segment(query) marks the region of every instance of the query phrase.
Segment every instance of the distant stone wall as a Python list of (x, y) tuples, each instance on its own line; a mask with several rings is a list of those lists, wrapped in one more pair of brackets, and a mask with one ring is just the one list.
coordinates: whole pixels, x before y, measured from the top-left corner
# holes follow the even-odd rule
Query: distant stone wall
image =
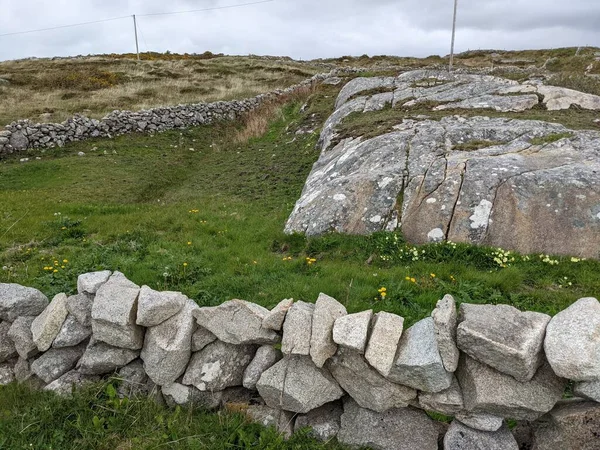
[(298, 84), (243, 100), (223, 101), (182, 105), (137, 111), (114, 111), (99, 120), (77, 114), (61, 123), (38, 123), (28, 120), (20, 120), (7, 125), (0, 132), (0, 158), (8, 154), (24, 152), (30, 149), (40, 149), (61, 147), (70, 142), (86, 140), (92, 138), (110, 138), (128, 133), (139, 132), (153, 133), (168, 130), (208, 124), (223, 120), (233, 120), (267, 102), (293, 94), (326, 79), (341, 73), (351, 73), (363, 70), (358, 68), (349, 68), (318, 74)]
[[(72, 388), (114, 374), (121, 380), (119, 391), (121, 396), (151, 395), (171, 406), (193, 404), (213, 410), (234, 403), (252, 419), (288, 435), (301, 428), (310, 427), (314, 436), (325, 441), (334, 438), (352, 447), (368, 446), (376, 449), (437, 450), (440, 441), (446, 449), (598, 449), (600, 421), (600, 303), (594, 298), (583, 298), (555, 316), (532, 312), (522, 312), (508, 305), (461, 304), (459, 310), (449, 294), (439, 301), (432, 315), (404, 330), (404, 319), (392, 313), (367, 311), (348, 315), (344, 305), (322, 293), (315, 304), (285, 299), (270, 310), (246, 301), (232, 300), (215, 307), (200, 307), (181, 293), (156, 291), (133, 283), (120, 272), (104, 271), (79, 275), (76, 295), (57, 294), (50, 303), (41, 291), (15, 284), (0, 284), (0, 385), (16, 381), (70, 396)], [(450, 425), (430, 419), (425, 410), (455, 417)], [(567, 386), (578, 399), (562, 400)], [(519, 422), (511, 432), (506, 424), (508, 417)]]

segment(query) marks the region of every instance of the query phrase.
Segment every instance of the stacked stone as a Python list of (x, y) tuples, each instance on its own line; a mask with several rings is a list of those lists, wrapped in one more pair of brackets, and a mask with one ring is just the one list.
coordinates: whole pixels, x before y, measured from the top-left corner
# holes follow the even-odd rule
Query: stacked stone
[[(215, 307), (201, 307), (179, 292), (159, 292), (133, 283), (121, 273), (105, 271), (80, 275), (77, 296), (58, 295), (50, 301), (39, 291), (13, 284), (0, 284), (0, 384), (20, 381), (68, 396), (74, 387), (114, 374), (122, 381), (118, 392), (124, 396), (147, 394), (172, 405), (196, 405), (214, 410), (232, 403), (254, 420), (288, 435), (307, 426), (317, 439), (328, 440), (335, 437), (345, 445), (378, 449), (437, 449), (440, 441), (446, 449), (518, 449), (520, 444), (542, 449), (597, 449), (600, 412), (600, 303), (594, 298), (583, 298), (554, 317), (534, 312), (522, 312), (512, 306), (461, 304), (457, 311), (455, 300), (449, 295), (439, 301), (432, 315), (404, 330), (404, 319), (392, 313), (367, 311), (349, 314), (343, 304), (322, 293), (314, 304), (286, 299), (270, 310), (244, 300), (232, 300)], [(426, 411), (454, 417), (449, 427), (431, 419)], [(572, 380), (575, 399), (562, 400), (568, 380)], [(511, 434), (505, 419), (514, 419), (520, 423)]]
[(154, 133), (169, 130), (209, 124), (224, 120), (233, 120), (257, 108), (264, 103), (288, 96), (339, 73), (353, 72), (358, 69), (346, 69), (316, 75), (295, 85), (243, 100), (225, 101), (191, 104), (137, 111), (114, 111), (99, 120), (77, 114), (59, 124), (46, 123), (42, 124), (26, 120), (19, 120), (8, 125), (0, 133), (0, 156), (33, 149), (41, 149), (61, 147), (70, 142), (87, 140), (93, 138), (110, 138), (114, 136), (137, 132)]

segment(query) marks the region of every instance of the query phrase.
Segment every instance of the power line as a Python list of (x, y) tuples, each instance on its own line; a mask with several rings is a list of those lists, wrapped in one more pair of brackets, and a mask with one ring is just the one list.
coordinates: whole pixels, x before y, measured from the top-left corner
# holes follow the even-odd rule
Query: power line
[(169, 15), (182, 14), (196, 12), (200, 12), (216, 10), (236, 8), (238, 7), (254, 5), (272, 2), (276, 0), (262, 0), (253, 2), (234, 5), (207, 8), (181, 11), (171, 12), (154, 13), (142, 14), (136, 15), (139, 17), (157, 16), (164, 15)]
[(129, 14), (128, 16), (124, 16), (112, 18), (93, 21), (85, 22), (74, 24), (59, 26), (52, 27), (25, 31), (15, 32), (0, 34), (0, 37), (5, 36), (24, 34), (61, 29), (86, 25), (112, 21), (119, 20), (132, 17)]
[[(182, 11), (168, 12), (141, 14), (137, 15), (137, 17), (142, 17), (166, 15), (170, 15), (183, 14), (195, 12), (200, 12), (234, 8), (260, 4), (273, 2), (276, 0), (261, 0), (247, 3), (208, 8)], [(131, 14), (126, 16), (123, 16), (99, 20), (59, 26), (23, 31), (0, 34), (0, 37), (7, 36), (24, 34), (68, 28), (99, 23), (119, 20), (124, 19), (131, 19)]]

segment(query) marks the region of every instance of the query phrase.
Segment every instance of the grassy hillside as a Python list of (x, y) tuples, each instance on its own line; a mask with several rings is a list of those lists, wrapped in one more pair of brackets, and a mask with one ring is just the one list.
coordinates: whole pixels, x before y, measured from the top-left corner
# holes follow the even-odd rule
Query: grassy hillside
[(15, 120), (28, 118), (40, 122), (59, 122), (76, 113), (83, 113), (96, 119), (116, 109), (135, 110), (186, 103), (207, 102), (221, 100), (240, 99), (292, 85), (313, 75), (320, 71), (310, 65), (283, 59), (252, 57), (226, 57), (210, 55), (197, 56), (148, 54), (142, 54), (142, 59), (139, 63), (132, 55), (110, 55), (83, 58), (22, 60), (0, 62), (0, 79), (8, 80), (8, 84), (0, 82), (0, 126)]
[[(331, 112), (340, 87), (324, 86), (285, 105), (264, 108), (243, 121), (154, 135), (129, 135), (110, 140), (78, 142), (21, 163), (17, 156), (0, 162), (0, 282), (14, 282), (37, 287), (50, 296), (59, 292), (75, 293), (77, 274), (100, 269), (120, 270), (135, 282), (158, 289), (182, 291), (201, 305), (214, 305), (235, 297), (272, 307), (285, 297), (314, 302), (321, 291), (336, 297), (352, 312), (370, 308), (398, 313), (406, 318), (407, 326), (430, 314), (438, 298), (449, 292), (460, 302), (511, 304), (520, 308), (554, 314), (578, 298), (600, 294), (600, 262), (540, 255), (521, 256), (503, 251), (450, 243), (414, 248), (404, 242), (400, 233), (379, 233), (368, 238), (333, 234), (314, 239), (283, 235), (282, 228), (318, 155), (315, 145), (322, 123)], [(0, 387), (0, 448), (121, 449), (226, 449), (241, 448), (284, 449), (341, 448), (334, 442), (319, 444), (301, 434), (285, 444), (275, 432), (248, 423), (242, 416), (226, 412), (215, 414), (184, 409), (168, 411), (144, 399), (123, 402), (115, 398), (112, 387), (105, 383), (65, 401), (47, 393), (34, 393), (21, 386)], [(308, 74), (271, 71), (280, 74), (260, 86), (271, 88), (282, 79), (290, 83)], [(221, 64), (219, 71), (242, 60), (219, 58), (193, 64)], [(166, 62), (143, 62), (149, 65), (181, 63), (178, 59)], [(229, 74), (243, 80), (251, 71)], [(223, 83), (219, 76), (215, 68), (214, 87)], [(126, 83), (105, 90), (117, 93)], [(348, 129), (365, 124), (346, 122)], [(381, 121), (398, 119), (382, 116)]]

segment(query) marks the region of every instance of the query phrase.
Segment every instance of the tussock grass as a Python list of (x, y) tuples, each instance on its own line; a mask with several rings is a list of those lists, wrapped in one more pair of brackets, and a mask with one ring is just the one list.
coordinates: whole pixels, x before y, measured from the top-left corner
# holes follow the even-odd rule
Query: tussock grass
[(8, 85), (0, 84), (0, 125), (19, 119), (27, 118), (43, 122), (60, 122), (75, 113), (83, 113), (94, 118), (99, 118), (116, 109), (138, 110), (179, 104), (247, 98), (279, 88), (284, 88), (310, 77), (321, 70), (305, 63), (254, 57), (223, 57), (208, 59), (151, 59), (138, 62), (130, 59), (105, 57), (89, 57), (91, 58), (50, 60), (44, 59), (0, 62), (0, 77), (9, 81)]

